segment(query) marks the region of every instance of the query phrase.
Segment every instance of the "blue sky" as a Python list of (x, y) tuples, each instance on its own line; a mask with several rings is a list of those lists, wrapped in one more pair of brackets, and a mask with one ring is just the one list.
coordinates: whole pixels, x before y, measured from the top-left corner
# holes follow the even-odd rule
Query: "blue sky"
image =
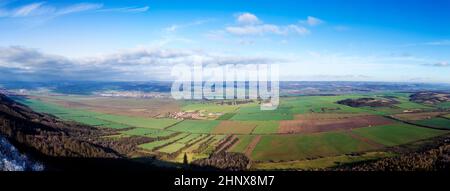
[(261, 0), (225, 1), (218, 0), (210, 1), (113, 1), (26, 1), (0, 0), (0, 70), (4, 73), (3, 78), (14, 78), (21, 80), (67, 79), (118, 80), (141, 80), (164, 79), (170, 71), (171, 64), (189, 62), (194, 57), (203, 57), (210, 62), (233, 63), (280, 63), (281, 80), (336, 80), (442, 82), (450, 83), (450, 15), (450, 1), (419, 1), (357, 0), (273, 1)]

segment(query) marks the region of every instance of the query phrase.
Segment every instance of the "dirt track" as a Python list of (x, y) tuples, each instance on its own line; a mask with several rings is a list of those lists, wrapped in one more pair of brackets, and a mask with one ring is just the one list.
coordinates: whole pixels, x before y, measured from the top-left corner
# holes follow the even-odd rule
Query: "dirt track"
[(251, 142), (247, 147), (245, 151), (246, 152), (244, 152), (247, 157), (251, 158), (251, 155), (254, 149), (261, 139), (261, 136), (259, 135), (255, 137), (254, 137)]

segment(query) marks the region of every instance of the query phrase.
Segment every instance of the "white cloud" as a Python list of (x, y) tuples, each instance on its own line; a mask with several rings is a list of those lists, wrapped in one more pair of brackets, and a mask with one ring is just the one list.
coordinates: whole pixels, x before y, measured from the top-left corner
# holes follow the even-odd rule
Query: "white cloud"
[(174, 24), (166, 28), (165, 27), (165, 31), (170, 32), (174, 32), (182, 28), (185, 28), (193, 26), (201, 25), (206, 23), (212, 21), (212, 19), (206, 19), (202, 20), (198, 20), (184, 24)]
[(171, 25), (171, 26), (166, 28), (165, 30), (168, 32), (173, 32), (177, 30), (179, 27), (180, 29), (180, 25), (179, 25), (173, 24), (175, 25)]
[(275, 25), (266, 24), (262, 25), (256, 25), (238, 26), (228, 27), (227, 26), (226, 31), (232, 34), (239, 35), (260, 35), (268, 33), (277, 34), (285, 34), (285, 32), (284, 32), (277, 26)]
[(309, 30), (304, 27), (295, 25), (289, 25), (288, 28), (294, 32), (301, 35), (309, 34), (310, 32)]
[(324, 21), (315, 17), (309, 16), (308, 16), (306, 20), (302, 21), (299, 22), (306, 24), (310, 26), (316, 26), (321, 24), (325, 22)]
[(99, 12), (114, 12), (131, 13), (139, 13), (146, 12), (151, 8), (148, 6), (145, 6), (141, 7), (125, 7), (117, 8), (103, 9), (97, 11)]
[(310, 33), (310, 31), (304, 27), (299, 26), (295, 25), (281, 26), (270, 24), (263, 24), (261, 25), (255, 25), (237, 26), (227, 27), (226, 30), (228, 32), (235, 35), (261, 35), (268, 34), (285, 35), (292, 34), (305, 35)]
[(149, 6), (143, 6), (145, 7), (135, 8), (129, 8), (128, 7), (127, 12), (145, 12), (149, 10)]
[(74, 13), (86, 11), (99, 9), (104, 5), (100, 4), (82, 3), (78, 4), (75, 4), (61, 9), (55, 14), (62, 15)]
[(258, 18), (253, 14), (249, 13), (243, 13), (237, 16), (237, 21), (239, 24), (248, 25), (259, 24), (260, 22)]
[(171, 80), (170, 72), (173, 65), (180, 64), (187, 64), (191, 63), (198, 58), (202, 58), (205, 65), (212, 63), (221, 65), (224, 64), (264, 64), (278, 62), (282, 61), (264, 57), (247, 57), (209, 53), (201, 51), (157, 48), (139, 48), (128, 50), (123, 50), (116, 53), (84, 58), (72, 59), (61, 56), (46, 54), (34, 49), (14, 46), (12, 47), (0, 47), (0, 70), (2, 73), (0, 80), (81, 80), (121, 80), (125, 81), (142, 80)]
[(44, 2), (37, 3), (33, 3), (29, 4), (16, 8), (8, 10), (4, 9), (0, 11), (0, 17), (15, 17), (13, 18), (22, 17), (48, 16), (51, 17), (87, 11), (100, 9), (103, 5), (102, 4), (84, 3), (74, 4), (64, 7), (57, 8), (53, 6), (48, 5)]
[[(344, 55), (335, 53), (307, 51), (306, 55), (290, 54), (284, 53), (280, 55), (264, 56), (241, 56), (234, 54), (224, 54), (197, 50), (154, 48), (141, 47), (134, 49), (122, 50), (115, 53), (83, 58), (71, 58), (43, 53), (37, 50), (21, 47), (0, 47), (0, 80), (39, 80), (43, 81), (54, 80), (84, 80), (123, 81), (156, 80), (174, 80), (170, 75), (171, 67), (177, 64), (189, 64), (198, 58), (202, 59), (204, 64), (263, 64), (276, 63), (280, 64), (280, 77), (284, 80), (290, 79), (294, 80), (309, 79), (316, 79), (307, 77), (315, 76), (319, 79), (335, 80), (350, 79), (366, 80), (367, 76), (373, 76), (370, 80), (404, 81), (406, 78), (399, 76), (397, 70), (405, 73), (416, 74), (412, 77), (428, 77), (426, 73), (422, 74), (416, 72), (423, 63), (435, 63), (431, 60), (426, 61), (422, 60), (413, 62), (408, 58), (397, 59), (389, 57)], [(436, 62), (435, 66), (449, 67), (449, 62)], [(440, 74), (432, 78), (447, 76), (446, 70), (439, 70)], [(253, 42), (241, 42), (244, 44)]]
[(145, 12), (149, 10), (149, 6), (139, 7), (122, 7), (118, 8), (102, 9), (104, 4), (90, 3), (81, 3), (73, 4), (62, 7), (56, 7), (48, 4), (44, 2), (40, 2), (36, 3), (32, 3), (17, 8), (9, 9), (0, 9), (0, 17), (10, 17), (14, 18), (21, 17), (29, 17), (42, 16), (53, 17), (82, 12), (92, 11), (103, 12), (115, 12), (132, 13), (136, 13)]
[(292, 34), (305, 35), (311, 33), (307, 28), (293, 24), (287, 25), (281, 25), (283, 26), (272, 24), (265, 24), (260, 20), (253, 14), (249, 13), (245, 13), (237, 16), (237, 22), (240, 25), (226, 27), (225, 30), (229, 33), (235, 35), (262, 35), (266, 34), (285, 35)]
[(23, 17), (35, 15), (39, 14), (43, 14), (47, 12), (53, 11), (52, 9), (43, 7), (42, 5), (45, 3), (42, 2), (38, 3), (34, 3), (26, 5), (16, 9), (9, 14), (13, 17)]

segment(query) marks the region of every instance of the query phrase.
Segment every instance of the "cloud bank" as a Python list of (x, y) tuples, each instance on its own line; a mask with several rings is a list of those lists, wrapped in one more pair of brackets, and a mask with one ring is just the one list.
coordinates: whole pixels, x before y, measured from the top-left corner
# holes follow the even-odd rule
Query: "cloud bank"
[(212, 54), (210, 54), (199, 51), (168, 49), (150, 49), (142, 48), (123, 51), (117, 53), (94, 57), (72, 59), (61, 56), (42, 53), (38, 50), (17, 46), (0, 47), (0, 70), (2, 74), (0, 80), (34, 81), (65, 80), (71, 80), (114, 81), (168, 80), (173, 80), (169, 73), (175, 64), (189, 64), (200, 58), (204, 64), (262, 64), (282, 62), (284, 60), (279, 60), (261, 57), (246, 57)]

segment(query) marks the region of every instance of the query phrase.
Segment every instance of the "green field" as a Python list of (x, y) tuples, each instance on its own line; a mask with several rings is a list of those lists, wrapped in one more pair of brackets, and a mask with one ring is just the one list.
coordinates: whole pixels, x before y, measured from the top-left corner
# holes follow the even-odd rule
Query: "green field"
[(185, 144), (177, 142), (176, 142), (174, 143), (173, 143), (158, 150), (160, 152), (170, 154), (176, 152), (186, 146)]
[(155, 141), (148, 143), (140, 145), (138, 146), (144, 149), (150, 150), (154, 150), (157, 146), (158, 147), (171, 143), (172, 143), (181, 139), (190, 135), (186, 133), (181, 133), (168, 139), (158, 140), (160, 141)]
[(253, 139), (256, 136), (248, 135), (241, 135), (239, 136), (238, 137), (239, 141), (229, 149), (229, 151), (234, 152), (243, 153), (249, 144)]
[(161, 129), (165, 128), (178, 122), (178, 120), (170, 119), (157, 119), (138, 117), (133, 117), (117, 115), (105, 114), (100, 113), (86, 110), (71, 108), (67, 108), (54, 104), (32, 99), (25, 100), (20, 101), (27, 105), (36, 111), (51, 114), (61, 118), (67, 120), (75, 121), (81, 123), (94, 126), (100, 126), (119, 129), (123, 128), (134, 127), (146, 128)]
[(384, 115), (389, 115), (398, 113), (402, 113), (405, 110), (414, 109), (418, 109), (427, 110), (432, 109), (432, 107), (413, 102), (409, 101), (408, 95), (402, 95), (404, 96), (397, 95), (397, 98), (394, 99), (401, 103), (396, 104), (391, 107), (383, 107), (371, 108), (365, 107), (367, 108), (364, 108), (372, 112), (369, 112), (373, 114)]
[(170, 136), (176, 132), (161, 130), (156, 132), (155, 132), (151, 134), (146, 134), (145, 137), (156, 138), (166, 137)]
[(178, 120), (172, 119), (158, 119), (139, 117), (133, 117), (116, 115), (104, 114), (100, 114), (102, 115), (97, 115), (94, 117), (102, 120), (109, 121), (110, 121), (115, 123), (127, 125), (133, 127), (149, 128), (156, 129), (163, 129), (178, 122)]
[(300, 160), (304, 159), (338, 155), (343, 154), (368, 150), (374, 148), (369, 144), (353, 138), (348, 134), (341, 132), (327, 132), (325, 133), (320, 133), (304, 135), (264, 135), (253, 151), (252, 156), (253, 159), (259, 161), (271, 161)]
[(217, 120), (228, 120), (232, 118), (235, 114), (236, 113), (226, 113), (222, 115), (217, 118)]
[(450, 109), (450, 102), (445, 102), (438, 104), (438, 107), (445, 109)]
[(207, 157), (215, 151), (216, 147), (216, 146), (220, 141), (226, 137), (226, 135), (211, 135), (213, 136), (213, 140), (209, 145), (208, 143), (207, 148), (202, 151), (198, 154), (196, 154), (200, 156), (198, 157)]
[[(115, 123), (109, 122), (111, 123), (108, 123), (101, 126), (104, 127), (115, 129), (122, 129), (129, 128), (130, 126), (123, 124)], [(80, 123), (82, 123), (81, 121)]]
[(440, 128), (445, 129), (450, 129), (450, 120), (445, 118), (435, 117), (437, 118), (433, 118), (424, 120), (415, 121), (414, 123), (421, 125), (432, 127)]
[(195, 139), (202, 136), (203, 135), (197, 134), (191, 134), (178, 141), (176, 142), (186, 144)]
[(145, 128), (136, 128), (129, 130), (125, 131), (121, 131), (121, 133), (128, 135), (143, 136), (156, 133), (160, 132), (160, 130)]
[(254, 122), (244, 121), (221, 121), (219, 125), (214, 128), (211, 132), (213, 134), (250, 134), (254, 129), (257, 125), (259, 123)]
[(62, 106), (50, 103), (49, 103), (34, 99), (22, 99), (20, 100), (16, 100), (28, 106), (34, 110), (38, 112), (50, 114), (58, 117), (64, 120), (70, 121), (74, 121), (80, 123), (88, 125), (105, 127), (117, 129), (121, 129), (131, 127), (125, 124), (117, 123), (112, 121), (104, 120), (97, 118), (103, 114), (86, 110), (70, 108), (66, 108)]
[(395, 100), (400, 101), (400, 103), (395, 105), (396, 106), (403, 109), (430, 109), (433, 107), (428, 106), (413, 102), (409, 101), (409, 98), (407, 97), (399, 97)]
[(382, 158), (396, 156), (392, 153), (380, 152), (368, 152), (360, 155), (343, 155), (328, 157), (324, 157), (316, 159), (308, 160), (295, 161), (279, 162), (274, 163), (272, 162), (264, 162), (256, 163), (252, 164), (252, 169), (263, 170), (292, 170), (297, 169), (308, 170), (328, 168), (334, 167), (338, 165), (347, 164), (364, 161), (370, 160), (374, 160)]
[(213, 128), (219, 124), (219, 121), (207, 120), (185, 120), (169, 128), (169, 130), (180, 132), (197, 133), (199, 133), (206, 134), (211, 132)]
[(181, 149), (191, 144), (196, 141), (200, 140), (201, 138), (205, 137), (205, 135), (197, 134), (191, 134), (170, 144), (166, 146), (159, 149), (158, 151), (164, 153), (170, 154), (176, 152)]
[(289, 120), (293, 119), (293, 114), (292, 116), (291, 108), (287, 107), (280, 107), (276, 109), (278, 110), (268, 111), (261, 111), (259, 105), (255, 105), (253, 106), (249, 106), (240, 108), (236, 114), (231, 118), (231, 120), (244, 121), (262, 121), (283, 120)]
[[(195, 150), (199, 148), (200, 144), (204, 143), (206, 141), (210, 138), (213, 138), (212, 135), (205, 135), (207, 136), (200, 137), (200, 138), (193, 141), (191, 141), (191, 143), (195, 141), (197, 141), (196, 143), (183, 150), (174, 160), (176, 162), (183, 162), (184, 158), (184, 154), (186, 153), (187, 158), (188, 156), (188, 161), (192, 161), (196, 159), (205, 158), (209, 157), (209, 155), (205, 154), (194, 153)], [(200, 140), (201, 138), (203, 140)]]
[(253, 130), (252, 134), (274, 134), (278, 132), (279, 122), (277, 121), (263, 121), (265, 122), (257, 121), (259, 122), (253, 122), (258, 124), (257, 125), (255, 129)]
[(375, 98), (381, 96), (376, 94), (370, 95), (361, 95), (349, 94), (351, 95), (327, 96), (302, 96), (284, 99), (281, 105), (289, 107), (292, 107), (291, 112), (295, 114), (301, 114), (314, 112), (319, 113), (367, 113), (381, 115), (387, 115), (391, 114), (400, 113), (407, 109), (432, 109), (431, 107), (409, 101), (408, 98), (409, 94), (391, 94), (397, 97), (396, 100), (400, 102), (399, 104), (395, 104), (394, 107), (380, 107), (376, 108), (368, 107), (363, 107), (357, 108), (339, 104), (336, 103), (337, 101), (345, 99), (353, 99), (365, 97), (370, 97)]
[(352, 130), (352, 131), (360, 136), (367, 138), (378, 143), (382, 144), (386, 146), (393, 146), (407, 143), (440, 135), (447, 132), (445, 131), (437, 130), (426, 128), (419, 127), (411, 125), (405, 124), (393, 124), (395, 125), (378, 126), (372, 127), (360, 128)]
[(362, 113), (367, 111), (360, 109), (338, 104), (336, 102), (343, 99), (352, 98), (359, 98), (363, 96), (359, 95), (349, 95), (347, 96), (303, 96), (288, 98), (284, 100), (281, 104), (282, 105), (287, 107), (291, 107), (291, 112), (295, 114), (302, 114), (314, 112), (321, 113)]

